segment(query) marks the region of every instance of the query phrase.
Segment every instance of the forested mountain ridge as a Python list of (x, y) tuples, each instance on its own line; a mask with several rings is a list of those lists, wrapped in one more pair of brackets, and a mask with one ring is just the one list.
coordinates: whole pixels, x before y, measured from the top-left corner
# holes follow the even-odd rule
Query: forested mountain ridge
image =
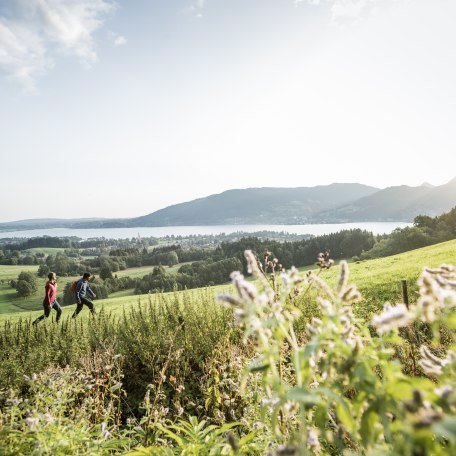
[(331, 209), (354, 200), (377, 192), (378, 188), (357, 184), (340, 184), (336, 183), (325, 186), (289, 188), (256, 188), (228, 190), (222, 193), (167, 207), (148, 215), (131, 220), (132, 226), (192, 225), (245, 224), (300, 224), (312, 222), (316, 213), (324, 209)]
[(410, 221), (419, 214), (432, 216), (436, 216), (448, 211), (456, 205), (456, 177), (446, 184), (433, 187), (426, 183), (418, 187), (400, 186), (389, 187), (333, 210), (323, 211), (317, 214), (317, 219), (324, 223), (339, 222), (382, 221)]
[(434, 187), (426, 183), (416, 187), (403, 185), (381, 189), (357, 183), (336, 183), (322, 186), (289, 188), (275, 188), (271, 187), (240, 189), (234, 189), (166, 207), (141, 217), (110, 219), (38, 219), (4, 223), (0, 223), (0, 231), (7, 231), (63, 227), (68, 228), (95, 228), (214, 225), (278, 224), (335, 223), (377, 221), (404, 221), (411, 222), (418, 214), (434, 216), (444, 213), (456, 205), (456, 178), (446, 184)]

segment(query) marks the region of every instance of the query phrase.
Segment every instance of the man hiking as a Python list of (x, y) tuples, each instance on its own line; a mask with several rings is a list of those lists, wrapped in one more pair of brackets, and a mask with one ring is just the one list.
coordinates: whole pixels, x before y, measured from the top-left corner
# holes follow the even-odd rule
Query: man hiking
[(77, 305), (76, 309), (72, 316), (73, 319), (80, 313), (84, 305), (85, 304), (90, 310), (93, 315), (95, 312), (94, 306), (91, 300), (87, 298), (87, 293), (92, 298), (96, 297), (95, 293), (94, 293), (90, 287), (89, 282), (91, 275), (89, 272), (84, 273), (82, 278), (78, 280), (76, 285), (75, 294)]
[(57, 278), (55, 272), (50, 272), (48, 275), (48, 280), (45, 285), (45, 296), (43, 302), (44, 314), (39, 317), (35, 320), (33, 322), (34, 325), (45, 318), (48, 318), (52, 308), (57, 312), (56, 322), (59, 322), (62, 312), (61, 307), (57, 300)]

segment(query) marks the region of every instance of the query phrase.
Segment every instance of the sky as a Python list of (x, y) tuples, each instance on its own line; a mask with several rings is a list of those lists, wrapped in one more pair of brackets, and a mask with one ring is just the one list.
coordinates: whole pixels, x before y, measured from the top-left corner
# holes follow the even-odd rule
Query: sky
[(382, 188), (394, 185), (443, 184), (456, 176), (456, 26), (456, 0), (0, 0), (0, 222), (34, 218), (127, 217), (147, 214), (166, 206), (234, 188), (315, 186), (339, 182), (357, 182)]

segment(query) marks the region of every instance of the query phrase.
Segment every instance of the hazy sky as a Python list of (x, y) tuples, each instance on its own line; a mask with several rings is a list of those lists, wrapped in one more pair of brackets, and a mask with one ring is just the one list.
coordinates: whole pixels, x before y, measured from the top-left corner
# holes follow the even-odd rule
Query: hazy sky
[(456, 0), (63, 0), (0, 0), (0, 221), (41, 217), (122, 217), (144, 215), (165, 206), (233, 188), (272, 186), (308, 186), (338, 182), (359, 182), (380, 187), (403, 184), (418, 185), (425, 181), (440, 185), (456, 176)]

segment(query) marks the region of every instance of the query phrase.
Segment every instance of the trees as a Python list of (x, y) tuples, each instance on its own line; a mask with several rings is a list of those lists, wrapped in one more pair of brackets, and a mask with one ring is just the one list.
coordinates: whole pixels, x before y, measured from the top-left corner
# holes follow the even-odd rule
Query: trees
[(22, 297), (26, 297), (31, 295), (37, 291), (37, 281), (35, 276), (33, 273), (29, 272), (22, 271), (19, 275), (16, 284), (16, 288), (18, 296)]
[(107, 265), (102, 266), (100, 270), (100, 278), (104, 280), (109, 279), (107, 278), (112, 279), (113, 277), (112, 272), (110, 267), (106, 264)]

